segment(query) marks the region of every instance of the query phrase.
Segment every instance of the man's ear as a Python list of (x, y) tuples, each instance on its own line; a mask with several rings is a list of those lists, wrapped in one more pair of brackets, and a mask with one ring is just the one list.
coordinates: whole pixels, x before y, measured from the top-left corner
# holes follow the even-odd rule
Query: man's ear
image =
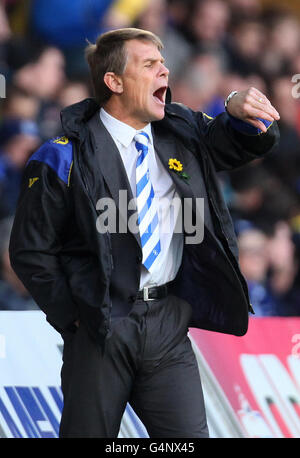
[(113, 93), (117, 94), (121, 94), (123, 91), (123, 85), (122, 78), (114, 73), (112, 72), (106, 72), (104, 76), (104, 81), (107, 86)]

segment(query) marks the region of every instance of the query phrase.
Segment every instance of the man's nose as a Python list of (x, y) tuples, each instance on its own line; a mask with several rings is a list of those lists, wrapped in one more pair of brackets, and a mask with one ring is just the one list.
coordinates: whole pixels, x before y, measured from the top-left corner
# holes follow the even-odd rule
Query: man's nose
[(162, 62), (160, 72), (160, 76), (164, 76), (168, 77), (169, 75), (169, 70)]

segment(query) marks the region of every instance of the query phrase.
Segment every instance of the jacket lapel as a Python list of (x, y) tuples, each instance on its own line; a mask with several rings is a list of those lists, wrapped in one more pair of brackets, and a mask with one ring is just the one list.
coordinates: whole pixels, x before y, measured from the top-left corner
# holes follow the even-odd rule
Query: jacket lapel
[[(101, 121), (98, 111), (89, 122), (89, 126), (94, 138), (95, 156), (96, 166), (100, 171), (112, 197), (119, 211), (118, 217), (122, 222), (122, 227), (128, 229), (128, 220), (136, 212), (136, 207), (132, 205), (134, 200), (131, 188), (122, 159), (116, 145), (111, 136)], [(138, 243), (141, 246), (139, 233), (132, 232)], [(120, 199), (119, 191), (125, 191)], [(131, 205), (128, 204), (131, 201)]]

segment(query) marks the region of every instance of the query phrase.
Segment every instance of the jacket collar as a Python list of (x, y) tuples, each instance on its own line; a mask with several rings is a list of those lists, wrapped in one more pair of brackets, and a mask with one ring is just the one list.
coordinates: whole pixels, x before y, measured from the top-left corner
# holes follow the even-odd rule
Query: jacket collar
[(81, 142), (85, 139), (87, 132), (86, 128), (86, 124), (92, 117), (100, 108), (95, 99), (91, 98), (87, 98), (75, 104), (69, 106), (65, 108), (61, 111), (61, 122), (64, 133), (68, 138), (73, 139), (80, 140)]

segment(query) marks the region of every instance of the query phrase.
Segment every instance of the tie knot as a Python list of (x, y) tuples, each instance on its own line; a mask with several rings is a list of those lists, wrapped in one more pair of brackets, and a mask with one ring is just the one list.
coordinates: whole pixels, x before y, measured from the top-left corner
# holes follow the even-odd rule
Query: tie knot
[(142, 132), (137, 133), (134, 137), (134, 141), (139, 144), (148, 147), (149, 137), (147, 133), (142, 131)]

